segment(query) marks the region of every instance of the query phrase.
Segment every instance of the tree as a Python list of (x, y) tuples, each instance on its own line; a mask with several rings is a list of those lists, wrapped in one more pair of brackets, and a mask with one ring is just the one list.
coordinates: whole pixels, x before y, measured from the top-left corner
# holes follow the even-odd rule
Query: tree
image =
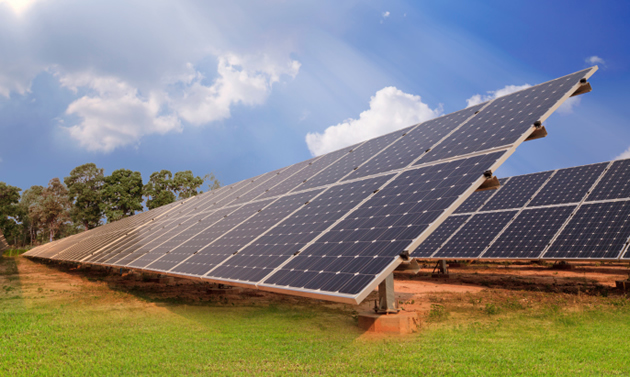
[(146, 205), (148, 209), (153, 209), (174, 202), (176, 199), (173, 189), (172, 173), (167, 170), (160, 170), (162, 171), (152, 173), (148, 182), (144, 187), (144, 196), (147, 198)]
[(18, 206), (20, 198), (20, 188), (8, 185), (4, 182), (0, 182), (0, 229), (8, 241), (11, 240), (16, 239), (19, 232), (19, 225), (17, 220), (20, 210)]
[(43, 196), (44, 187), (35, 185), (23, 192), (19, 205), (21, 209), (19, 216), (24, 228), (24, 232), (28, 232), (29, 242), (32, 246), (37, 237), (37, 234), (42, 227), (42, 223), (39, 214)]
[(69, 198), (73, 205), (71, 212), (71, 216), (74, 222), (83, 226), (87, 230), (97, 227), (100, 223), (103, 213), (101, 202), (101, 190), (103, 186), (104, 178), (104, 170), (98, 167), (93, 163), (88, 163), (77, 167), (72, 170), (69, 177), (65, 177), (64, 181), (68, 189)]
[(221, 187), (221, 183), (220, 182), (213, 173), (209, 173), (204, 176), (204, 182), (207, 182), (209, 190), (215, 190)]
[(175, 173), (175, 174), (172, 180), (172, 186), (173, 190), (178, 194), (178, 199), (183, 199), (198, 195), (200, 192), (197, 190), (204, 184), (204, 179), (198, 176), (193, 175), (192, 171), (188, 170)]
[(42, 192), (42, 200), (37, 212), (39, 218), (47, 227), (49, 234), (49, 240), (52, 242), (59, 229), (61, 228), (63, 224), (70, 220), (70, 214), (71, 204), (68, 198), (68, 191), (64, 184), (57, 178), (53, 178)]
[(143, 208), (142, 204), (143, 186), (142, 178), (140, 172), (133, 172), (127, 169), (120, 169), (113, 172), (111, 175), (104, 178), (104, 183), (101, 192), (102, 197), (101, 208), (107, 217), (108, 222), (116, 221), (122, 218), (134, 215), (136, 211), (141, 211)]

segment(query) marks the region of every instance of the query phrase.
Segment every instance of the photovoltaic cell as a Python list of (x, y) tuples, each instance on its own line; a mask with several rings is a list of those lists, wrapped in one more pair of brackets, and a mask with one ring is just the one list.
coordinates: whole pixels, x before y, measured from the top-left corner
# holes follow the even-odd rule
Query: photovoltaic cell
[(491, 190), (487, 190), (476, 192), (469, 196), (466, 200), (454, 213), (458, 214), (463, 213), (469, 213), (476, 212), (480, 207), (500, 190), (507, 182), (508, 178), (499, 180), (500, 185), (497, 189)]
[(301, 189), (326, 185), (338, 181), (343, 177), (351, 172), (384, 148), (409, 131), (413, 127), (409, 127), (374, 139), (369, 140), (362, 144), (339, 160), (312, 178), (306, 181), (300, 188)]
[(460, 216), (451, 216), (444, 221), (426, 240), (422, 242), (418, 248), (414, 251), (413, 256), (416, 258), (430, 258), (466, 221), (470, 219), (471, 215), (462, 215)]
[[(288, 263), (279, 271), (265, 281), (266, 285), (282, 286), (312, 290), (322, 290), (325, 284), (327, 289), (344, 294), (355, 294), (360, 282), (372, 281), (385, 267), (392, 263), (399, 254), (469, 188), (504, 152), (496, 153), (405, 171), (348, 216)], [(335, 274), (336, 285), (331, 286), (329, 277)]]
[(577, 206), (573, 205), (571, 206), (563, 206), (533, 209), (526, 209), (519, 214), (516, 218), (493, 244), (483, 256), (483, 258), (512, 259), (534, 259), (539, 257), (563, 224)]
[(404, 136), (363, 165), (343, 180), (349, 180), (378, 173), (400, 169), (408, 166), (427, 151), (437, 142), (481, 109), (482, 105), (477, 105), (434, 119), (425, 122), (405, 133)]
[(282, 263), (302, 249), (302, 248), (358, 204), (389, 180), (392, 176), (382, 176), (375, 178), (358, 181), (332, 187), (269, 232), (241, 251), (212, 273), (211, 275), (228, 279), (246, 281), (256, 281), (270, 273)]
[(589, 201), (608, 200), (626, 198), (630, 198), (630, 159), (621, 160), (615, 161), (596, 186), (587, 199)]
[(630, 236), (630, 200), (621, 202), (616, 202), (585, 204), (581, 206), (571, 220), (552, 244), (543, 257), (547, 259), (613, 259), (618, 258)]
[(118, 258), (108, 260), (107, 263), (119, 266), (126, 266), (142, 268), (175, 249), (183, 247), (190, 239), (195, 237), (239, 208), (239, 207), (221, 208), (215, 212), (208, 214), (200, 221), (191, 225), (184, 220), (175, 227), (166, 231), (159, 236), (133, 246), (128, 249), (123, 251)]
[(479, 211), (501, 210), (502, 209), (520, 208), (524, 206), (547, 179), (551, 176), (552, 172), (539, 173), (513, 177), (488, 201)]
[(590, 69), (586, 69), (570, 75), (538, 85), (498, 98), (492, 102), (470, 121), (421, 159), (418, 163), (424, 163), (502, 146), (513, 144), (545, 114), (555, 106), (562, 97), (566, 95), (575, 84), (588, 73)]
[(308, 179), (316, 175), (339, 159), (343, 157), (359, 146), (361, 144), (357, 144), (346, 148), (326, 154), (315, 159), (309, 160), (310, 162), (306, 167), (279, 184), (270, 189), (269, 191), (259, 197), (259, 199), (271, 197), (285, 194), (295, 189), (299, 190), (303, 189), (300, 185)]
[(438, 250), (434, 257), (443, 259), (446, 258), (464, 258), (469, 259), (478, 257), (491, 242), (515, 215), (517, 211), (513, 210), (511, 211), (497, 212), (478, 214), (474, 215), (458, 232), (455, 236), (448, 241), (443, 247)]
[[(211, 243), (201, 249), (195, 254), (171, 270), (175, 272), (198, 275), (204, 275), (219, 264), (245, 246), (250, 242), (289, 215), (293, 212), (306, 205), (309, 200), (321, 192), (321, 190), (316, 190), (282, 197), (263, 209), (248, 221), (229, 231), (230, 232), (223, 231), (221, 236)], [(208, 276), (215, 276), (211, 274)]]
[(191, 254), (213, 242), (227, 232), (255, 214), (272, 201), (269, 200), (244, 205), (241, 207), (222, 209), (223, 213), (217, 210), (217, 215), (212, 216), (195, 226), (190, 228), (152, 250), (151, 253), (146, 255), (130, 264), (128, 266), (145, 267), (155, 262), (160, 257), (167, 253), (172, 253), (171, 258), (177, 255), (173, 252), (176, 248), (181, 252), (192, 249)]
[(596, 164), (558, 170), (550, 180), (546, 184), (541, 192), (539, 192), (529, 206), (539, 206), (566, 203), (580, 202), (604, 170), (609, 163), (600, 163)]

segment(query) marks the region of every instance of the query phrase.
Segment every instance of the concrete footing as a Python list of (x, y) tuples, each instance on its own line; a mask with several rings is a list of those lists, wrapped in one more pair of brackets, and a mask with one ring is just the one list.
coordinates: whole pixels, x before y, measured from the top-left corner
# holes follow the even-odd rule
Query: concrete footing
[(398, 334), (408, 334), (417, 331), (419, 324), (419, 318), (417, 313), (413, 312), (406, 312), (402, 311), (396, 314), (377, 314), (373, 312), (364, 312), (359, 314), (358, 323), (360, 329), (368, 332)]

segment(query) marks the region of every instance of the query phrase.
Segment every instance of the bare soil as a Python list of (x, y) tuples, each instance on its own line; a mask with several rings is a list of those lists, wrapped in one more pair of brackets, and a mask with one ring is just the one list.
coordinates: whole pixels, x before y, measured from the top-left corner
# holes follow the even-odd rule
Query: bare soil
[[(431, 278), (432, 266), (427, 263), (419, 273), (395, 272), (395, 287), (397, 299), (404, 310), (419, 312), (422, 321), (430, 321), (436, 310), (442, 308), (453, 313), (478, 308), (487, 310), (489, 305), (522, 307), (529, 308), (543, 302), (559, 302), (569, 306), (595, 305), (599, 298), (613, 296), (626, 297), (624, 292), (615, 288), (615, 281), (627, 279), (630, 270), (628, 264), (573, 263), (571, 271), (555, 269), (549, 264), (520, 263), (493, 263), (473, 264), (457, 268), (450, 268), (450, 278)], [(52, 298), (49, 294), (70, 295), (80, 300), (85, 295), (92, 295), (99, 290), (116, 291), (138, 297), (138, 305), (156, 306), (161, 304), (176, 303), (191, 305), (202, 305), (206, 303), (240, 306), (252, 306), (278, 304), (301, 306), (316, 306), (355, 313), (371, 310), (378, 296), (376, 290), (360, 305), (349, 305), (241, 288), (236, 288), (179, 278), (159, 278), (154, 275), (144, 275), (134, 272), (115, 273), (120, 270), (107, 271), (60, 264), (35, 262), (18, 256), (13, 264), (5, 263), (0, 266), (0, 282), (4, 285), (18, 278), (20, 294), (26, 297), (37, 297), (39, 291), (46, 290), (48, 299)]]

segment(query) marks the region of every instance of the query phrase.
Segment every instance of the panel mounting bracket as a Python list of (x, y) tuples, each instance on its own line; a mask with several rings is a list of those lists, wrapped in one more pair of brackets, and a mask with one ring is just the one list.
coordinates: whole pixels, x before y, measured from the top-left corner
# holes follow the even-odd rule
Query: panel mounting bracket
[(527, 141), (543, 138), (547, 136), (548, 135), (547, 131), (545, 127), (541, 125), (540, 127), (536, 127), (536, 129), (524, 140)]
[(500, 185), (499, 179), (495, 176), (491, 176), (491, 177), (486, 179), (475, 191), (475, 192), (499, 189)]
[(586, 93), (591, 92), (592, 88), (590, 84), (586, 79), (582, 79), (581, 81), (580, 79), (580, 85), (576, 90), (571, 96), (571, 97), (580, 95)]

